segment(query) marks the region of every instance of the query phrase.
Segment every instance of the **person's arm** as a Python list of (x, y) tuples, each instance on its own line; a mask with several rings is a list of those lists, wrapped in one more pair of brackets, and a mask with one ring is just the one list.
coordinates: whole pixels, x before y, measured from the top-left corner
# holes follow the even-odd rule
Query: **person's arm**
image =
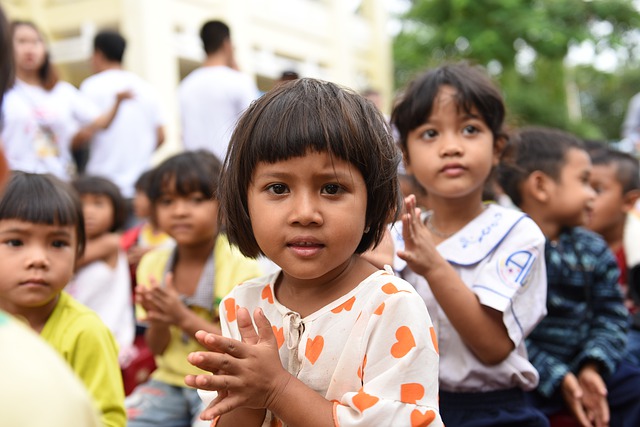
[(167, 273), (165, 280), (164, 286), (153, 286), (147, 291), (149, 294), (149, 300), (154, 309), (150, 311), (147, 310), (147, 317), (150, 321), (154, 321), (179, 327), (186, 335), (193, 337), (197, 331), (201, 330), (221, 334), (221, 331), (218, 325), (199, 316), (183, 303), (178, 292), (173, 283), (173, 273)]
[(126, 417), (124, 407), (124, 392), (118, 359), (117, 344), (106, 326), (95, 316), (85, 316), (80, 318), (65, 332), (71, 336), (75, 335), (73, 354), (69, 355), (69, 362), (73, 370), (83, 382), (93, 399), (94, 403), (101, 413), (102, 422), (107, 427), (123, 427), (126, 423)]
[(613, 373), (618, 363), (622, 359), (627, 341), (627, 331), (629, 327), (629, 316), (622, 297), (618, 283), (619, 272), (615, 258), (603, 241), (600, 250), (593, 254), (596, 260), (593, 271), (589, 274), (590, 278), (587, 284), (591, 293), (590, 300), (591, 312), (589, 334), (576, 358), (575, 363), (577, 368), (594, 361), (598, 366), (600, 375), (606, 377)]
[(77, 259), (76, 268), (79, 268), (95, 261), (102, 260), (108, 261), (116, 255), (120, 247), (120, 235), (117, 233), (105, 233), (104, 235), (87, 241), (83, 255)]
[(96, 118), (90, 123), (80, 128), (73, 137), (71, 143), (72, 148), (79, 148), (85, 144), (100, 130), (108, 128), (115, 118), (122, 102), (126, 99), (130, 99), (133, 94), (129, 91), (124, 91), (116, 93), (116, 101), (110, 109)]
[(435, 246), (428, 230), (420, 218), (420, 211), (416, 206), (416, 197), (412, 195), (404, 199), (406, 212), (402, 217), (403, 237), (406, 249), (397, 253), (414, 272), (425, 277), (434, 296), (465, 344), (483, 364), (495, 365), (505, 360), (514, 349), (514, 345), (503, 322), (503, 314), (499, 311), (481, 304), (476, 294), (466, 286), (449, 262), (440, 255)]
[(156, 132), (156, 136), (157, 140), (156, 144), (156, 148), (158, 148), (164, 143), (165, 139), (165, 131), (163, 126), (158, 126)]
[(395, 250), (394, 243), (389, 229), (386, 229), (382, 240), (379, 245), (363, 253), (361, 256), (379, 269), (384, 269), (385, 265), (393, 265)]
[(629, 102), (623, 123), (622, 128), (622, 137), (625, 138), (631, 139), (633, 143), (636, 143), (638, 138), (640, 134), (640, 96), (636, 95), (631, 98)]

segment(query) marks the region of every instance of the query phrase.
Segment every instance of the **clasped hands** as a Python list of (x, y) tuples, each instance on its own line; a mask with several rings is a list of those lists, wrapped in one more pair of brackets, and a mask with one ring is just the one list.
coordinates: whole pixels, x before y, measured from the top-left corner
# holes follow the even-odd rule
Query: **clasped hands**
[(597, 367), (587, 363), (581, 370), (577, 377), (571, 372), (564, 377), (562, 384), (562, 392), (565, 402), (576, 418), (582, 427), (605, 427), (609, 426), (610, 414), (607, 398), (607, 388), (602, 378), (598, 372)]
[(193, 352), (187, 358), (191, 364), (213, 374), (187, 375), (184, 382), (191, 387), (212, 391), (217, 391), (218, 395), (202, 413), (200, 417), (205, 420), (210, 420), (238, 408), (269, 409), (275, 404), (292, 377), (283, 367), (278, 352), (278, 345), (270, 323), (259, 307), (254, 312), (256, 331), (247, 308), (238, 308), (236, 313), (238, 326), (242, 341), (236, 340), (200, 330), (196, 333), (195, 339), (209, 351)]

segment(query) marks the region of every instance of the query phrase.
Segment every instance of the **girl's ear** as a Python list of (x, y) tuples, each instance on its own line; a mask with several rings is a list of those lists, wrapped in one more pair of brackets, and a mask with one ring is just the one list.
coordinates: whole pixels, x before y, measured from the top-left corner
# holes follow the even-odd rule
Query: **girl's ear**
[(498, 165), (503, 151), (506, 146), (507, 142), (507, 140), (506, 136), (502, 135), (503, 136), (499, 136), (494, 140), (493, 149), (493, 165), (494, 167)]
[(523, 196), (523, 200), (525, 199), (525, 195), (539, 203), (547, 203), (550, 197), (550, 192), (552, 188), (553, 180), (546, 174), (538, 170), (531, 173), (523, 183), (522, 190)]
[(408, 153), (405, 149), (402, 149), (402, 157), (404, 168), (406, 172), (404, 173), (407, 175), (413, 175), (413, 174)]
[(623, 196), (623, 201), (622, 208), (623, 212), (627, 213), (634, 209), (637, 201), (640, 197), (640, 190), (633, 190), (626, 192)]

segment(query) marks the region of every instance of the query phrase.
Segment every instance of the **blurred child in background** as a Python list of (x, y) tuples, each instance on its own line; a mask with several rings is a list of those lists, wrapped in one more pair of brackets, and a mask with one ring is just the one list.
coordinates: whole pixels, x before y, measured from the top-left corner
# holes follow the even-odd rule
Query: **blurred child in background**
[(75, 275), (67, 290), (75, 299), (95, 311), (112, 332), (119, 346), (119, 356), (121, 364), (125, 366), (132, 349), (135, 331), (130, 275), (126, 255), (118, 245), (119, 238), (117, 234), (124, 225), (127, 215), (126, 203), (117, 186), (106, 178), (94, 176), (83, 176), (71, 182), (80, 196), (83, 208), (87, 241), (87, 249), (81, 259)]
[(399, 133), (407, 173), (412, 174), (427, 193), (428, 212), (420, 212), (415, 195), (405, 196), (405, 216), (394, 228), (398, 258), (394, 266), (423, 296), (434, 322), (440, 350), (440, 408), (443, 420), (448, 427), (489, 426), (547, 426), (549, 421), (526, 400), (524, 391), (532, 390), (538, 384), (538, 374), (528, 359), (524, 340), (546, 313), (546, 279), (543, 253), (544, 237), (536, 224), (523, 213), (494, 204), (484, 204), (486, 186), (507, 139), (503, 127), (505, 108), (500, 91), (482, 70), (463, 63), (440, 66), (417, 77), (408, 87), (392, 112), (392, 123)]
[[(628, 360), (640, 367), (640, 296), (638, 292), (638, 286), (629, 286), (633, 282), (637, 285), (640, 278), (636, 272), (629, 274), (633, 267), (637, 268), (637, 264), (628, 265), (624, 242), (626, 233), (628, 233), (627, 223), (634, 220), (631, 216), (637, 201), (640, 196), (640, 171), (638, 160), (629, 154), (618, 151), (608, 147), (602, 146), (598, 149), (589, 150), (592, 164), (591, 179), (591, 184), (596, 194), (593, 204), (588, 224), (588, 228), (602, 236), (611, 250), (615, 254), (620, 273), (618, 283), (620, 284), (626, 306), (632, 317), (631, 326), (628, 333), (627, 354)], [(633, 244), (637, 247), (638, 243), (637, 236)]]
[(591, 161), (582, 141), (563, 131), (546, 128), (524, 128), (513, 134), (501, 160), (499, 171), (499, 182), (509, 197), (540, 226), (546, 238), (545, 251), (548, 284), (547, 315), (527, 338), (527, 346), (530, 359), (540, 374), (540, 382), (536, 390), (529, 395), (533, 404), (552, 418), (566, 409), (570, 410), (582, 427), (596, 426), (629, 427), (640, 425), (640, 369), (623, 360), (627, 340), (628, 316), (618, 284), (619, 271), (613, 254), (601, 236), (585, 228), (597, 197), (591, 185)]
[[(85, 235), (82, 206), (74, 190), (52, 176), (14, 172), (0, 202), (0, 270), (0, 308), (23, 319), (59, 353), (83, 382), (100, 412), (103, 425), (110, 427), (125, 427), (125, 421), (123, 384), (118, 363), (117, 345), (110, 331), (93, 311), (76, 301), (63, 290), (72, 277), (76, 261), (83, 253), (85, 242)], [(39, 386), (34, 384), (34, 397)]]
[(206, 151), (181, 153), (168, 159), (155, 168), (150, 178), (148, 193), (152, 208), (152, 216), (157, 220), (158, 226), (175, 240), (175, 246), (157, 248), (143, 255), (137, 270), (137, 301), (140, 307), (139, 318), (147, 324), (145, 335), (148, 346), (156, 356), (157, 369), (153, 373), (150, 380), (138, 386), (126, 400), (129, 427), (149, 426), (208, 425), (197, 417), (204, 407), (195, 389), (185, 386), (184, 376), (202, 372), (187, 362), (187, 354), (204, 348), (195, 340), (195, 331), (204, 330), (220, 333), (218, 306), (221, 300), (236, 284), (260, 274), (257, 263), (244, 257), (230, 245), (225, 235), (218, 227), (218, 179), (222, 164), (214, 155)]

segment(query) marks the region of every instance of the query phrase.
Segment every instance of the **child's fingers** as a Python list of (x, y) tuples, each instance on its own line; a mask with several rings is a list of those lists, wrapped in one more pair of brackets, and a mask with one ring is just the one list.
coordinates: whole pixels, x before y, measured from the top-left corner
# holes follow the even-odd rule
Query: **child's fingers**
[[(218, 353), (226, 353), (238, 359), (246, 358), (248, 352), (247, 347), (243, 342), (234, 339), (223, 337), (223, 336), (203, 331), (198, 331), (195, 335), (196, 340), (204, 347), (208, 350)], [(194, 355), (200, 353), (205, 354), (210, 354), (206, 352), (196, 352), (190, 354)]]
[(261, 342), (265, 342), (275, 344), (277, 349), (277, 341), (274, 334), (273, 329), (269, 321), (265, 315), (261, 308), (256, 308), (254, 312), (254, 317), (258, 331), (259, 336)]
[(235, 394), (220, 393), (218, 397), (201, 413), (201, 419), (208, 420), (212, 420), (233, 410), (243, 406), (245, 399), (241, 395)]
[(175, 291), (174, 284), (174, 280), (173, 282), (174, 276), (172, 272), (167, 272), (169, 273), (166, 273), (164, 281), (165, 285), (165, 288), (168, 290)]
[[(233, 375), (238, 374), (240, 367), (236, 358), (231, 357), (227, 354), (215, 352), (195, 352), (188, 355), (187, 360), (193, 365), (203, 370), (213, 373), (218, 373), (215, 375), (203, 375), (196, 378), (196, 383), (198, 387), (208, 390), (214, 390), (218, 391), (219, 382), (217, 381), (219, 377), (223, 377), (227, 374)], [(226, 387), (229, 385), (225, 383), (224, 386)]]
[(238, 309), (236, 314), (237, 318), (237, 322), (241, 338), (243, 342), (249, 344), (253, 345), (258, 343), (260, 338), (256, 332), (252, 322), (251, 318), (247, 309), (243, 307)]

